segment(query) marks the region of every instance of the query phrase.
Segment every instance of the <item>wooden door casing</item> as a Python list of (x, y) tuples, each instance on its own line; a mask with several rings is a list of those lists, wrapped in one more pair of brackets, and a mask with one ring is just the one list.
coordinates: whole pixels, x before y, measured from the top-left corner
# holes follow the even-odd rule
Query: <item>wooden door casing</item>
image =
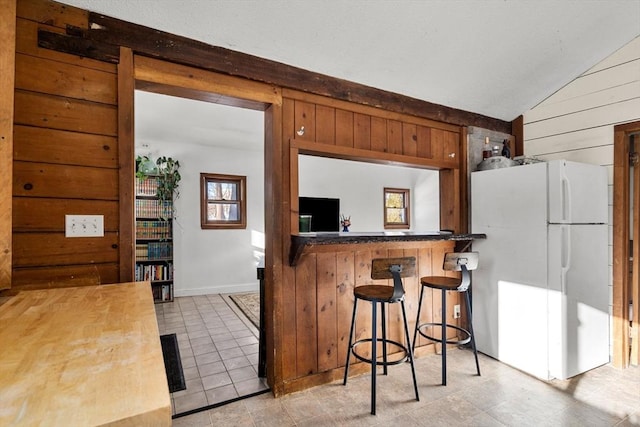
[[(614, 126), (614, 185), (613, 208), (613, 308), (612, 317), (613, 331), (612, 336), (613, 366), (620, 368), (640, 365), (640, 353), (638, 340), (640, 336), (640, 278), (640, 259), (638, 255), (640, 250), (640, 185), (634, 185), (632, 195), (630, 191), (631, 178), (636, 183), (640, 182), (640, 166), (635, 155), (634, 174), (630, 173), (630, 135), (640, 133), (640, 121)], [(629, 264), (630, 252), (629, 241), (633, 239), (633, 262)], [(633, 215), (633, 228), (631, 228), (629, 215)], [(630, 317), (629, 303), (633, 308), (633, 316)], [(632, 200), (634, 209), (631, 213)], [(634, 144), (637, 152), (638, 144)]]

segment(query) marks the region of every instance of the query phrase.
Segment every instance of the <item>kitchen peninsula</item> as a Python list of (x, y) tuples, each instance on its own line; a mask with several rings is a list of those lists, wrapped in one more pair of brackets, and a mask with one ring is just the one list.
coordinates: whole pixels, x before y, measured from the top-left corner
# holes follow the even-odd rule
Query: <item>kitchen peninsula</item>
[(455, 250), (462, 251), (469, 246), (473, 240), (486, 238), (486, 234), (456, 234), (446, 231), (385, 231), (383, 232), (322, 232), (300, 233), (292, 236), (290, 259), (290, 265), (295, 266), (302, 253), (306, 249), (308, 251), (320, 251), (319, 246), (354, 244), (374, 244), (378, 243), (393, 244), (405, 242), (451, 241), (463, 243), (463, 245), (457, 245)]
[[(284, 393), (305, 389), (308, 385), (331, 382), (343, 377), (346, 358), (351, 318), (354, 303), (353, 292), (354, 287), (372, 283), (371, 274), (371, 260), (376, 258), (412, 256), (416, 258), (416, 276), (403, 279), (405, 290), (405, 304), (410, 330), (415, 326), (420, 288), (420, 277), (430, 275), (454, 276), (459, 273), (443, 270), (444, 253), (448, 252), (466, 250), (474, 240), (487, 238), (485, 234), (459, 234), (448, 232), (395, 231), (363, 233), (352, 232), (340, 233), (292, 233), (289, 251), (290, 274), (285, 277), (287, 286), (282, 307), (284, 345), (283, 350)], [(424, 297), (421, 322), (438, 322), (441, 318), (441, 295), (428, 292)], [(388, 310), (388, 334), (390, 339), (403, 342), (399, 308), (392, 305)], [(371, 336), (371, 309), (358, 310), (356, 321), (356, 335), (360, 337)], [(416, 346), (416, 357), (435, 351), (434, 343), (419, 336)], [(369, 365), (355, 362), (350, 369), (350, 376), (368, 372)], [(464, 304), (459, 295), (452, 295), (447, 301), (447, 313), (453, 313), (453, 305)], [(447, 322), (461, 326), (466, 323), (466, 315), (456, 319), (450, 318)], [(386, 281), (375, 281), (382, 285)]]

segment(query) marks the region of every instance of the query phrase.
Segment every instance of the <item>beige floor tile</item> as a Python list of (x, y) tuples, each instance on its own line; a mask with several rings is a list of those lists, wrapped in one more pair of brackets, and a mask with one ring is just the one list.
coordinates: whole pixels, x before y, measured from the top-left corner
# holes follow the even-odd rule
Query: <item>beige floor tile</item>
[[(390, 367), (388, 376), (377, 376), (377, 416), (370, 415), (370, 374), (349, 378), (346, 387), (339, 381), (275, 399), (269, 392), (175, 419), (174, 426), (324, 426), (525, 426), (608, 426), (623, 427), (640, 426), (640, 368), (634, 367), (623, 370), (604, 366), (565, 381), (542, 381), (480, 354), (481, 376), (476, 376), (473, 355), (469, 350), (448, 350), (447, 386), (441, 386), (441, 360), (439, 355), (426, 355), (415, 361), (420, 401), (415, 400), (409, 364)], [(175, 303), (158, 305), (158, 323), (163, 333), (177, 332), (185, 374), (191, 377), (196, 369), (201, 376), (188, 380), (188, 390), (172, 394), (174, 413), (201, 405), (214, 405), (237, 397), (267, 390), (265, 380), (253, 375), (257, 368), (257, 330), (247, 327), (247, 319), (239, 321), (238, 315), (220, 295), (198, 297), (177, 298)], [(208, 335), (216, 351), (196, 355), (208, 344)]]
[[(174, 302), (156, 305), (156, 314), (161, 334), (176, 333), (184, 371), (187, 389), (172, 394), (172, 414), (178, 414), (238, 398), (242, 394), (250, 394), (268, 389), (265, 382), (257, 377), (257, 358), (249, 357), (258, 351), (258, 332), (256, 328), (229, 306), (229, 302), (218, 296), (184, 297), (176, 298)], [(199, 413), (184, 417), (176, 418), (175, 425), (210, 425), (210, 419), (207, 412), (203, 411), (204, 415)], [(244, 413), (238, 420), (237, 425), (255, 425), (246, 408)]]

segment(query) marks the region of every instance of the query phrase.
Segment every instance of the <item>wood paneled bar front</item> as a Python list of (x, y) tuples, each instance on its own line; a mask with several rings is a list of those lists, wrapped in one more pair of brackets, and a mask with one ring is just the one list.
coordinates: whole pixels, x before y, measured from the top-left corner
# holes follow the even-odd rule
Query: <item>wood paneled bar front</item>
[[(283, 306), (284, 323), (295, 327), (285, 328), (283, 354), (284, 393), (288, 393), (314, 385), (336, 380), (342, 377), (347, 354), (349, 329), (354, 301), (353, 292), (354, 287), (373, 283), (371, 276), (371, 260), (375, 258), (416, 256), (416, 276), (403, 279), (406, 295), (405, 302), (410, 330), (415, 327), (420, 287), (420, 277), (430, 275), (452, 276), (458, 274), (443, 270), (442, 266), (445, 253), (468, 248), (473, 240), (487, 237), (482, 234), (456, 234), (445, 232), (398, 232), (389, 234), (381, 233), (299, 233), (291, 236), (290, 264), (295, 265), (295, 284), (289, 291), (288, 299), (290, 303)], [(441, 322), (441, 298), (427, 290), (423, 301), (422, 322)], [(404, 342), (399, 307), (389, 306), (388, 311), (388, 333), (393, 340)], [(371, 335), (371, 311), (366, 308), (358, 312), (356, 322), (356, 339)], [(415, 348), (417, 357), (435, 351), (434, 344), (420, 336)], [(354, 358), (350, 373), (356, 375), (370, 369), (368, 365), (360, 363)], [(455, 295), (448, 299), (447, 313), (453, 313), (453, 305), (465, 303)], [(448, 322), (462, 326), (467, 323), (465, 316), (458, 319), (450, 318)], [(390, 280), (375, 283), (387, 283), (391, 286)]]

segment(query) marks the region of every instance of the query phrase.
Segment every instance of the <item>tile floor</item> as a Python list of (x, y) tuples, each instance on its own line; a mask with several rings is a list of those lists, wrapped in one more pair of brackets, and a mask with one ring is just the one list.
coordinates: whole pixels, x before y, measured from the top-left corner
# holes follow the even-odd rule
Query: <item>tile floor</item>
[[(370, 415), (370, 374), (350, 378), (346, 387), (340, 381), (284, 396), (277, 399), (267, 393), (173, 420), (173, 425), (178, 427), (193, 426), (381, 426), (562, 426), (640, 426), (640, 367), (634, 367), (624, 370), (604, 366), (566, 381), (543, 382), (481, 354), (482, 377), (476, 376), (472, 353), (468, 350), (453, 350), (448, 352), (448, 386), (440, 386), (440, 358), (436, 355), (424, 356), (416, 360), (420, 402), (415, 401), (408, 363), (391, 367), (388, 376), (378, 376), (377, 416)], [(211, 300), (220, 304), (216, 297)]]
[(187, 390), (171, 393), (172, 414), (178, 414), (206, 406), (219, 403), (267, 389), (266, 380), (257, 376), (258, 356), (258, 330), (239, 310), (235, 304), (225, 295), (206, 295), (191, 297), (180, 297), (169, 303), (155, 304), (160, 334), (176, 333), (186, 382)]

